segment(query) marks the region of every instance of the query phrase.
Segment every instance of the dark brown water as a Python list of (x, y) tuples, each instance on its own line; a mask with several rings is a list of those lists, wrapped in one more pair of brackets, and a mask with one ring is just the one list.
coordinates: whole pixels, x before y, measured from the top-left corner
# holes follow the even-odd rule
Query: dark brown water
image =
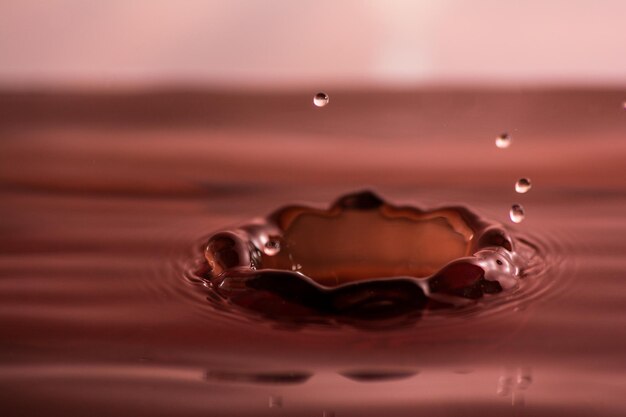
[[(626, 411), (625, 390), (626, 353), (626, 240), (626, 132), (625, 91), (417, 91), (413, 92), (334, 93), (324, 109), (311, 106), (312, 91), (288, 95), (253, 95), (182, 93), (69, 95), (4, 93), (0, 97), (0, 228), (3, 240), (0, 262), (0, 400), (4, 415), (384, 416), (515, 415), (622, 416)], [(374, 329), (349, 326), (301, 326), (247, 314), (211, 298), (212, 293), (190, 278), (200, 248), (212, 232), (250, 221), (288, 203), (326, 205), (340, 194), (370, 188), (394, 203), (425, 208), (460, 204), (488, 219), (506, 224), (512, 236), (536, 244), (543, 261), (523, 291), (504, 292), (460, 309), (433, 311), (410, 326)], [(527, 219), (516, 225), (508, 219), (511, 204), (522, 203)], [(530, 177), (534, 188), (526, 194), (514, 193), (515, 180)], [(505, 130), (513, 139), (509, 149), (497, 149), (493, 140)]]

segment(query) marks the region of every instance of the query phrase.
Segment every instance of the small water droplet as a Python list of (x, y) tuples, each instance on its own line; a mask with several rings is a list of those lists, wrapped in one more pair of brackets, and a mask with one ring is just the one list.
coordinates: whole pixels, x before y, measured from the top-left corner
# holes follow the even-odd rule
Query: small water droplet
[(526, 178), (520, 178), (516, 183), (515, 185), (515, 189), (517, 193), (525, 193), (529, 191), (531, 189), (532, 185), (530, 179)]
[(511, 144), (512, 139), (510, 135), (507, 133), (503, 133), (497, 137), (495, 142), (497, 147), (501, 149), (503, 149), (508, 148)]
[(313, 101), (314, 105), (318, 107), (322, 107), (326, 106), (329, 102), (329, 97), (326, 93), (322, 92), (319, 92), (314, 96)]
[(323, 417), (335, 417), (335, 413), (332, 411), (323, 411), (322, 416)]
[(265, 246), (264, 253), (269, 256), (273, 256), (280, 252), (281, 248), (280, 241), (276, 239), (269, 239), (265, 244)]
[(519, 204), (513, 204), (511, 207), (509, 214), (511, 220), (515, 223), (520, 223), (524, 220), (525, 216), (525, 212), (523, 207)]
[(269, 399), (269, 408), (282, 408), (283, 404), (283, 398), (280, 396), (270, 396)]

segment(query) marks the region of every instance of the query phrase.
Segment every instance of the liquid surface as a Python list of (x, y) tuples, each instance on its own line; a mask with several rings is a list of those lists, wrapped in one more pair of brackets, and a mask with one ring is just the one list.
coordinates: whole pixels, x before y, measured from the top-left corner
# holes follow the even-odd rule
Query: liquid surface
[[(321, 112), (311, 107), (310, 91), (273, 96), (173, 93), (102, 95), (2, 94), (0, 98), (0, 213), (3, 247), (0, 259), (0, 403), (5, 415), (264, 416), (412, 416), (417, 415), (622, 416), (626, 413), (623, 378), (626, 346), (626, 269), (624, 236), (626, 232), (626, 114), (622, 106), (626, 91), (502, 92), (434, 91), (357, 93), (331, 92), (338, 100)], [(442, 310), (412, 326), (390, 330), (309, 327), (236, 314), (224, 305), (207, 299), (213, 293), (199, 290), (204, 283), (186, 274), (210, 232), (263, 215), (286, 203), (324, 204), (347, 192), (370, 187), (393, 202), (428, 207), (459, 204), (508, 226), (515, 236), (537, 244), (546, 261), (537, 286), (454, 311)], [(503, 152), (492, 140), (504, 129), (514, 134), (516, 144)], [(511, 223), (508, 210), (518, 200), (528, 212), (522, 224)], [(511, 185), (523, 175), (533, 179), (533, 192), (518, 195)], [(280, 254), (280, 244), (265, 247)]]

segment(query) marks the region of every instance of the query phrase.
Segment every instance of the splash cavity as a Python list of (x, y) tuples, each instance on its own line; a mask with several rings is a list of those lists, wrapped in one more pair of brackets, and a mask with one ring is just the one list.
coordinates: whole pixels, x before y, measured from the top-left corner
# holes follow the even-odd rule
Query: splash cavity
[(220, 231), (210, 236), (206, 244), (204, 254), (206, 261), (202, 275), (212, 290), (231, 303), (267, 317), (294, 320), (330, 319), (341, 322), (374, 321), (419, 314), (424, 310), (456, 307), (515, 288), (518, 284), (524, 265), (523, 258), (515, 253), (515, 243), (505, 229), (497, 223), (486, 221), (464, 207), (446, 207), (429, 210), (390, 204), (372, 192), (366, 191), (343, 196), (328, 208), (321, 209), (304, 206), (289, 206), (279, 209), (266, 218), (236, 228)]

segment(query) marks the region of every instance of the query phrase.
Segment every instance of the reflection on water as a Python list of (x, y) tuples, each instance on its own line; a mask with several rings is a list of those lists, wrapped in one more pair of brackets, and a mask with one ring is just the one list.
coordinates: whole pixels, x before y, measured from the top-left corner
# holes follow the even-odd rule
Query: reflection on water
[[(399, 93), (333, 92), (333, 103), (320, 111), (311, 105), (309, 92), (280, 96), (179, 93), (108, 95), (0, 94), (0, 228), (4, 239), (0, 262), (0, 402), (6, 415), (167, 415), (312, 416), (517, 415), (622, 416), (626, 411), (623, 396), (626, 306), (624, 245), (626, 194), (624, 93), (607, 91), (517, 92), (430, 91)], [(372, 187), (399, 204), (430, 207), (460, 204), (505, 225), (519, 241), (546, 254), (546, 262), (525, 273), (542, 276), (539, 286), (504, 292), (485, 305), (469, 306), (458, 313), (436, 312), (413, 326), (382, 330), (306, 326), (239, 314), (227, 301), (206, 299), (218, 296), (188, 272), (198, 267), (190, 246), (203, 250), (205, 233), (245, 222), (286, 202), (323, 203), (352, 190)], [(529, 213), (521, 224), (510, 223), (506, 212), (518, 198)], [(504, 128), (515, 138), (515, 144), (504, 150), (493, 145), (493, 137)], [(533, 192), (518, 195), (511, 185), (525, 175), (533, 179)], [(281, 252), (281, 242), (264, 248)]]

